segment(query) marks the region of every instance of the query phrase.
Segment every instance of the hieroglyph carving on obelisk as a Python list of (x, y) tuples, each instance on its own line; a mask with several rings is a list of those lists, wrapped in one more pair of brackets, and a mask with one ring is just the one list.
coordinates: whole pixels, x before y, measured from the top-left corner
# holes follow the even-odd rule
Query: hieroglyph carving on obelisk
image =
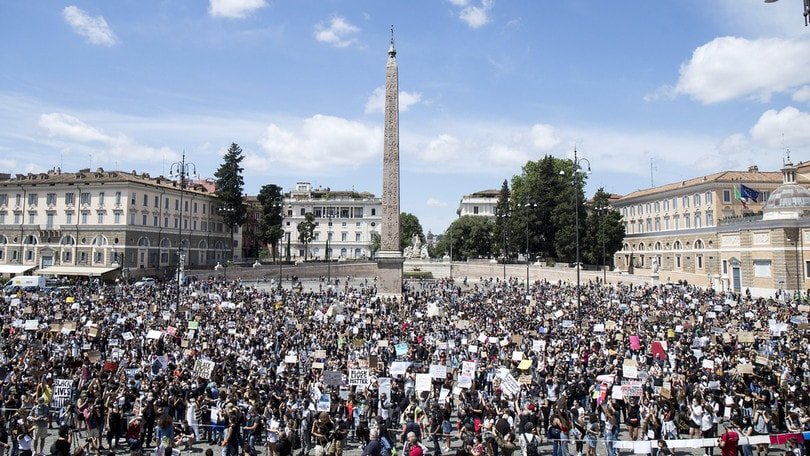
[(400, 209), (400, 172), (399, 149), (398, 96), (398, 72), (392, 27), (391, 41), (386, 68), (384, 135), (383, 184), (382, 198), (381, 255), (386, 256), (401, 256), (400, 247), (400, 225), (399, 221)]

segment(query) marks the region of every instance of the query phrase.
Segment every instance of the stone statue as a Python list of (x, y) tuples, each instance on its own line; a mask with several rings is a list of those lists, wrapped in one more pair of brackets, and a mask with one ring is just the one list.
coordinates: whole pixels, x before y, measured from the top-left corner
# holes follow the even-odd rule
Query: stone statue
[(653, 274), (658, 274), (659, 270), (659, 264), (658, 259), (657, 257), (653, 257), (652, 262), (652, 270)]
[(412, 245), (414, 254), (417, 255), (421, 252), (422, 246), (422, 244), (418, 234), (414, 234), (412, 238)]
[(420, 258), (423, 259), (430, 259), (429, 252), (428, 253), (428, 248), (426, 245), (422, 247), (420, 253)]
[(409, 259), (413, 257), (413, 247), (411, 246), (406, 246), (404, 250), (403, 251), (403, 256), (405, 259)]

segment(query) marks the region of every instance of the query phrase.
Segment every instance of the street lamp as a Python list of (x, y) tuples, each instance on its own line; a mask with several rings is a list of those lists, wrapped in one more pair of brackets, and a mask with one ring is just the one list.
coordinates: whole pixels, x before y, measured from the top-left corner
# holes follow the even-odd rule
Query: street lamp
[[(591, 170), (591, 166), (589, 160), (585, 158), (578, 158), (576, 148), (574, 148), (574, 157), (572, 163), (573, 167), (572, 172), (572, 181), (574, 197), (575, 229), (576, 255), (575, 263), (576, 273), (576, 289), (577, 307), (579, 310), (580, 304), (581, 293), (580, 286), (580, 246), (579, 223), (579, 193), (581, 182), (581, 175), (585, 173), (590, 174)], [(586, 170), (581, 167), (583, 162), (588, 164)], [(565, 175), (565, 171), (560, 171), (560, 175)]]
[(526, 247), (525, 251), (526, 269), (526, 289), (527, 295), (529, 292), (529, 283), (530, 279), (529, 274), (530, 270), (529, 239), (529, 209), (538, 207), (538, 203), (531, 203), (527, 202), (517, 205), (525, 209), (526, 225)]
[(177, 283), (176, 306), (179, 307), (181, 300), (181, 286), (183, 279), (185, 256), (183, 249), (183, 241), (182, 237), (183, 223), (183, 216), (184, 212), (183, 201), (184, 191), (186, 187), (186, 180), (189, 175), (197, 175), (196, 165), (191, 162), (187, 162), (185, 156), (185, 152), (183, 152), (180, 162), (173, 163), (170, 168), (170, 177), (179, 177), (180, 183), (180, 200), (179, 204), (180, 214), (178, 229), (178, 265), (176, 277)]
[(598, 213), (600, 217), (601, 244), (602, 248), (602, 260), (603, 280), (603, 284), (607, 283), (606, 282), (606, 260), (605, 237), (605, 220), (604, 218), (610, 210), (612, 208), (608, 205), (602, 205), (594, 207), (594, 211)]
[(506, 281), (506, 260), (507, 256), (506, 241), (506, 224), (508, 219), (510, 215), (505, 209), (504, 211), (496, 214), (496, 218), (497, 216), (502, 221), (501, 225), (502, 237), (503, 268), (503, 280)]
[[(224, 268), (225, 268), (224, 278), (227, 282), (227, 268), (228, 262), (232, 260), (233, 256), (233, 225), (230, 225), (230, 232), (231, 236), (229, 249), (231, 253), (231, 257), (224, 259), (225, 264)], [(226, 217), (230, 214), (232, 214), (237, 210), (229, 204), (225, 206), (221, 207), (217, 210), (221, 217)]]

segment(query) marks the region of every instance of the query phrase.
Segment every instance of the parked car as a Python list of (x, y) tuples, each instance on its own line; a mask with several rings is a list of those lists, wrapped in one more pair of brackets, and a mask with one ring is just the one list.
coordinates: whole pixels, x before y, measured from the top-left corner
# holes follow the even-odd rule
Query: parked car
[(135, 288), (153, 287), (157, 286), (157, 280), (154, 278), (149, 277), (145, 277), (134, 283)]

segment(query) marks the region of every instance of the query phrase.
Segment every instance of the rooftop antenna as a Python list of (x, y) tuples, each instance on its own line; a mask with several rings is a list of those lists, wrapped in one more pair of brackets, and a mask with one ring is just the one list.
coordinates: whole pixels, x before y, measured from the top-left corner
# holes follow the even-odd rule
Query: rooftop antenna
[(783, 164), (783, 165), (787, 163), (791, 163), (790, 154), (790, 149), (785, 145), (784, 136), (784, 132), (782, 132), (782, 147), (784, 151)]

